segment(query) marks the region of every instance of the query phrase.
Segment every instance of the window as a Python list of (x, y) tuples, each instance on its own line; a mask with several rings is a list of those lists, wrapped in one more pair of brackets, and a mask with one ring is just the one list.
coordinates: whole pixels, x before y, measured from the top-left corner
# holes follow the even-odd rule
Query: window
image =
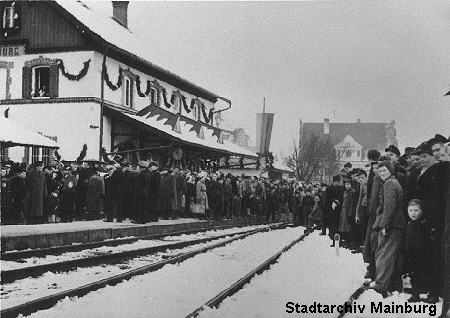
[(39, 66), (33, 68), (33, 81), (32, 85), (33, 89), (32, 93), (32, 97), (36, 98), (49, 97), (50, 72), (50, 67), (48, 66)]
[(126, 107), (133, 108), (133, 95), (132, 97), (133, 91), (133, 85), (132, 81), (129, 77), (125, 76), (124, 79), (124, 83), (123, 88), (124, 86), (123, 96), (124, 100), (123, 103)]
[(346, 150), (345, 155), (346, 153), (346, 157), (351, 157), (352, 155), (352, 150)]
[(155, 88), (151, 88), (150, 97), (151, 106), (152, 105), (160, 106), (159, 103), (159, 93), (157, 89)]
[(361, 153), (359, 149), (357, 152), (357, 157), (360, 157), (361, 155)]
[(14, 28), (14, 24), (15, 12), (14, 7), (10, 6), (12, 7), (6, 7), (3, 11), (3, 20), (2, 27), (5, 28)]

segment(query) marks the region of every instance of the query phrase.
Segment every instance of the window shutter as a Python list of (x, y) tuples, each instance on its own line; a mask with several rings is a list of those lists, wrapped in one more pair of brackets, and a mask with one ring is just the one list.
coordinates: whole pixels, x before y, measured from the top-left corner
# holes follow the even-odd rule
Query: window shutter
[(129, 90), (130, 98), (130, 108), (133, 109), (134, 109), (133, 98), (134, 92), (133, 94), (134, 90), (134, 81), (130, 79), (130, 92)]
[(55, 98), (58, 97), (59, 79), (59, 66), (57, 65), (52, 65), (51, 67), (50, 65), (49, 76), (49, 95), (51, 98)]
[(22, 85), (22, 98), (26, 98), (29, 99), (31, 98), (32, 84), (32, 71), (30, 67), (23, 67), (23, 73), (22, 80), (23, 78)]

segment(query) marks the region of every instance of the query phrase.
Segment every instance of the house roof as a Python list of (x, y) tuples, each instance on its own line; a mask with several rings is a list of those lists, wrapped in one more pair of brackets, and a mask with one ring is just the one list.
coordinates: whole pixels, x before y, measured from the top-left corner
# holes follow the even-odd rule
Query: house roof
[(7, 146), (34, 146), (50, 148), (59, 148), (56, 142), (20, 124), (5, 117), (0, 116), (0, 142), (5, 144)]
[(114, 48), (129, 54), (134, 59), (145, 64), (157, 73), (161, 73), (175, 86), (181, 85), (186, 86), (185, 90), (193, 94), (215, 102), (219, 96), (169, 71), (151, 62), (153, 53), (149, 50), (148, 39), (140, 38), (128, 29), (124, 27), (103, 12), (98, 12), (94, 7), (90, 7), (88, 2), (79, 1), (55, 0), (55, 3), (85, 27), (89, 31), (93, 33)]
[[(354, 138), (356, 142), (362, 145), (364, 150), (375, 149), (379, 150), (385, 148), (387, 143), (386, 134), (386, 127), (390, 124), (386, 123), (329, 123), (329, 135), (335, 145), (344, 140), (344, 138), (348, 135)], [(321, 137), (325, 136), (324, 131), (324, 123), (302, 123), (302, 131), (313, 133)]]

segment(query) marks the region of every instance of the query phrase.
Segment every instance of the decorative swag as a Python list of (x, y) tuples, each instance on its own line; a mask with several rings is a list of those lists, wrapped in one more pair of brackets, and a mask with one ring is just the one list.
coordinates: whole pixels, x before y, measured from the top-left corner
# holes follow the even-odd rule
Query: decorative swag
[(89, 67), (90, 65), (91, 59), (90, 59), (83, 63), (83, 67), (80, 72), (76, 75), (71, 74), (66, 72), (65, 66), (63, 60), (59, 59), (58, 62), (59, 68), (64, 76), (68, 79), (72, 81), (74, 80), (78, 81), (84, 77), (88, 72)]

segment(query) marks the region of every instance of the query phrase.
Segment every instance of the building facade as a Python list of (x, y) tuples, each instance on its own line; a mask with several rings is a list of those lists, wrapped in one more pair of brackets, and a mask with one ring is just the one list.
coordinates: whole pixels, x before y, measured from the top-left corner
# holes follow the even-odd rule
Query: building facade
[(83, 146), (87, 145), (86, 159), (101, 160), (107, 154), (120, 154), (132, 161), (152, 159), (169, 166), (179, 165), (194, 168), (224, 164), (232, 157), (257, 157), (254, 153), (223, 140), (222, 132), (218, 124), (221, 120), (221, 112), (232, 106), (230, 101), (154, 64), (149, 60), (148, 43), (134, 35), (127, 27), (127, 1), (113, 1), (113, 17), (97, 12), (81, 1), (2, 1), (0, 5), (1, 20), (0, 77), (0, 109), (11, 119), (58, 141), (62, 158), (66, 160), (75, 160)]
[(383, 153), (385, 148), (392, 144), (397, 146), (396, 132), (394, 119), (389, 123), (362, 123), (359, 119), (354, 123), (331, 123), (326, 117), (323, 123), (304, 123), (300, 120), (300, 134), (314, 134), (322, 138), (330, 138), (334, 146), (336, 157), (338, 164), (338, 168), (342, 169), (345, 163), (350, 162), (354, 168), (363, 168), (368, 162), (367, 154), (370, 149), (375, 149)]

